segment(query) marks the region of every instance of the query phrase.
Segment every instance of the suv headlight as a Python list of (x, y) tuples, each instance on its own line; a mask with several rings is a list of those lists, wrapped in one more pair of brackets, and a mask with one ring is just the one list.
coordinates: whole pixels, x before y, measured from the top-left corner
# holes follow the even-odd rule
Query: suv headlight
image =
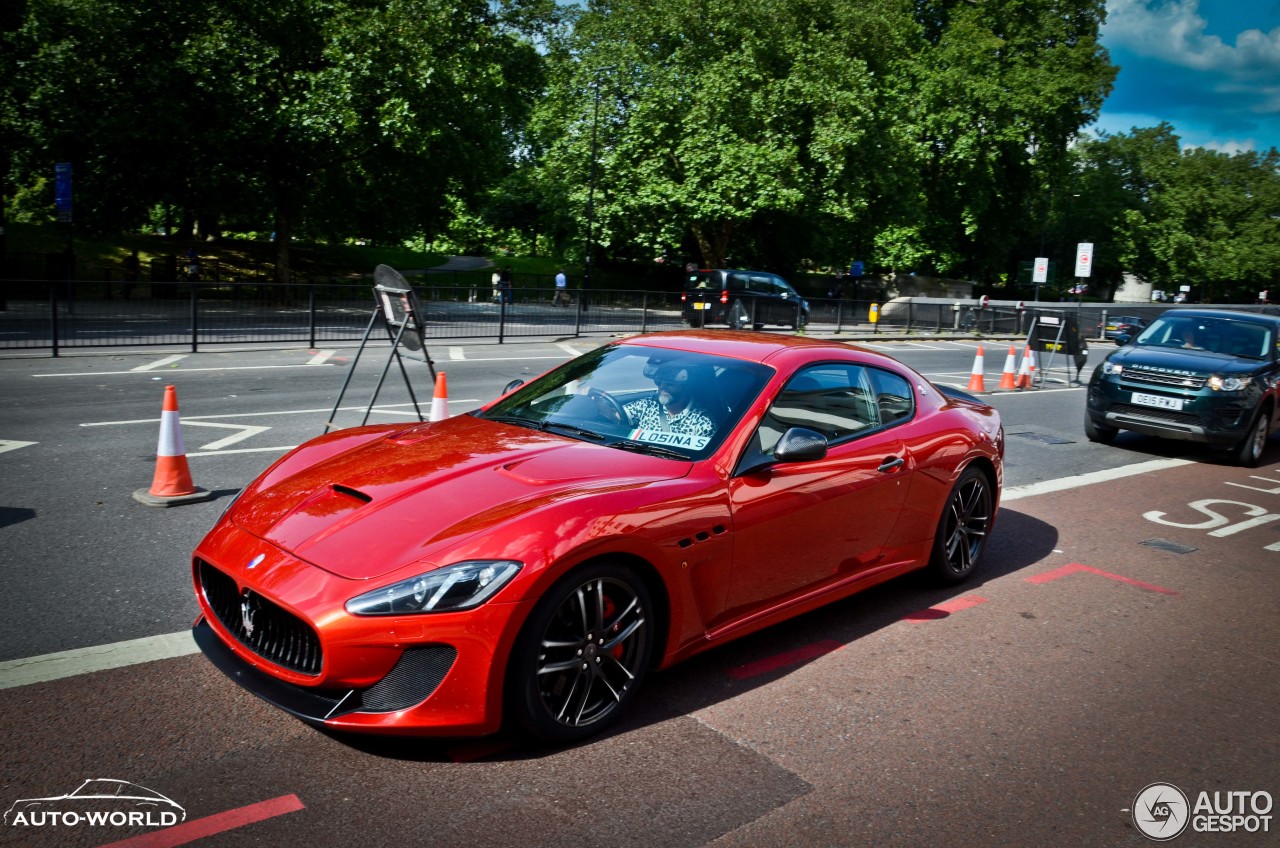
[(1226, 377), (1214, 375), (1208, 379), (1207, 384), (1213, 391), (1227, 391), (1231, 392), (1241, 390), (1248, 386), (1251, 382), (1251, 377), (1230, 376)]
[(474, 608), (489, 599), (521, 569), (522, 563), (515, 561), (464, 561), (417, 576), (358, 596), (348, 601), (344, 608), (353, 615), (394, 615), (459, 611)]
[(1114, 363), (1108, 360), (1102, 364), (1102, 373), (1105, 375), (1121, 375), (1124, 369), (1123, 365)]

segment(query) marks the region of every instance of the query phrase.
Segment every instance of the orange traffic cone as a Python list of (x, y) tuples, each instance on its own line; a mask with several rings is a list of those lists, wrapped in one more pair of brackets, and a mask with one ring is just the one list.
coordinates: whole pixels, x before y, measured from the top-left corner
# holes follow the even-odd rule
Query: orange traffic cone
[(1016, 381), (1016, 388), (1020, 390), (1031, 386), (1031, 349), (1026, 345)]
[(194, 485), (187, 461), (182, 437), (178, 405), (175, 386), (170, 385), (165, 388), (155, 471), (151, 487), (133, 492), (134, 499), (148, 506), (165, 507), (203, 501), (212, 497), (212, 493)]
[(1001, 381), (998, 388), (1002, 390), (1012, 390), (1017, 388), (1016, 379), (1016, 345), (1011, 345), (1008, 351), (1002, 375)]
[(446, 372), (440, 372), (437, 377), (429, 418), (430, 422), (443, 421), (449, 417), (448, 406)]
[(980, 345), (978, 348), (967, 389), (968, 391), (977, 392), (985, 392), (984, 375), (984, 348)]

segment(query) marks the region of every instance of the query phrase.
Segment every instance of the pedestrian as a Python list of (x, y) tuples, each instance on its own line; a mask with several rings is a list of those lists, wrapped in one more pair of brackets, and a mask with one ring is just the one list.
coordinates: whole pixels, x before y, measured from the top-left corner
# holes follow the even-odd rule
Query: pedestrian
[(553, 300), (553, 306), (559, 306), (563, 305), (566, 308), (570, 306), (570, 300), (567, 289), (567, 277), (561, 268), (555, 276), (555, 296)]
[(140, 261), (138, 249), (133, 249), (129, 256), (125, 257), (122, 263), (123, 298), (127, 300), (129, 299), (134, 285), (138, 282), (140, 271)]
[(187, 257), (187, 279), (192, 282), (198, 281), (200, 272), (200, 265), (199, 258), (194, 248), (189, 248), (186, 255)]
[(499, 303), (501, 299), (501, 282), (502, 276), (500, 270), (495, 269), (491, 276), (491, 284), (492, 288), (491, 297), (493, 303)]
[(498, 284), (500, 299), (502, 303), (509, 304), (513, 303), (513, 294), (512, 271), (511, 267), (507, 266), (500, 271)]

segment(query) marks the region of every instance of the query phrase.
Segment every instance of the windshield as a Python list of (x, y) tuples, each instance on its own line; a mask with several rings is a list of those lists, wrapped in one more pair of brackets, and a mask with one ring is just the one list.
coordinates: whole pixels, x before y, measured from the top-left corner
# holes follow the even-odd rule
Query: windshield
[(1160, 317), (1138, 336), (1135, 342), (1137, 346), (1162, 347), (1204, 351), (1251, 359), (1267, 359), (1274, 343), (1271, 328), (1263, 324), (1226, 318), (1199, 316), (1176, 315)]
[(732, 430), (773, 372), (761, 364), (722, 357), (621, 344), (607, 346), (579, 357), (476, 414), (482, 418), (561, 434), (571, 438), (596, 442), (612, 447), (682, 460), (701, 459), (711, 454)]

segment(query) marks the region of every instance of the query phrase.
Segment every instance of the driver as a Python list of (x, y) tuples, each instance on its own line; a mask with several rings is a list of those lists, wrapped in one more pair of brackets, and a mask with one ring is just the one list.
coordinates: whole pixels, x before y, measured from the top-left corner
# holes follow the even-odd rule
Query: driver
[(715, 425), (710, 416), (698, 406), (694, 399), (690, 368), (681, 364), (670, 363), (659, 366), (653, 377), (657, 390), (656, 397), (648, 397), (628, 403), (623, 407), (635, 426), (642, 430), (653, 430), (709, 437), (714, 433)]

